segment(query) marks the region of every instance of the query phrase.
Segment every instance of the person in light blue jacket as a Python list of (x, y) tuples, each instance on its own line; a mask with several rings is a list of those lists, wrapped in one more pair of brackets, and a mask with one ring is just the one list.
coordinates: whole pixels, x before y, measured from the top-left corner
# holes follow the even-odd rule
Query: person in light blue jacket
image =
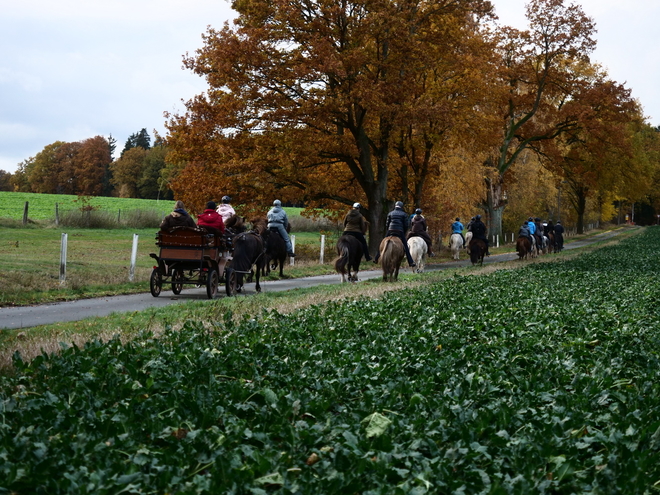
[(460, 222), (460, 218), (456, 217), (455, 221), (451, 224), (452, 234), (459, 234), (461, 237), (463, 241), (463, 249), (465, 246), (465, 238), (463, 234), (464, 225)]
[(536, 232), (536, 225), (533, 218), (531, 217), (528, 218), (528, 223), (527, 223), (530, 234), (530, 235), (534, 235)]
[(291, 241), (287, 232), (288, 223), (289, 225), (287, 214), (282, 208), (280, 200), (275, 200), (271, 209), (267, 214), (267, 222), (268, 220), (267, 229), (276, 228), (281, 237), (283, 238), (286, 244), (287, 252), (287, 256), (294, 257), (293, 249)]

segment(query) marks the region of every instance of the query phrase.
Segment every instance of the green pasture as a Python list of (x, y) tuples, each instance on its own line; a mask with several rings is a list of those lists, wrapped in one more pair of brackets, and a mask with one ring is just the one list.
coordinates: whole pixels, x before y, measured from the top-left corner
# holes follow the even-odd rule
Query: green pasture
[(660, 485), (660, 341), (658, 228), (646, 228), (641, 233), (576, 256), (559, 256), (556, 263), (528, 263), (482, 276), (457, 275), (375, 297), (361, 296), (355, 290), (386, 286), (381, 281), (331, 289), (347, 291), (347, 299), (316, 304), (287, 314), (271, 309), (234, 316), (223, 298), (209, 303), (180, 327), (167, 326), (157, 336), (153, 325), (135, 338), (91, 342), (27, 361), (16, 355), (14, 372), (0, 375), (0, 493), (104, 493), (397, 494), (655, 493)]
[[(28, 202), (28, 218), (34, 221), (53, 221), (55, 217), (55, 209), (57, 204), (61, 216), (64, 212), (79, 210), (85, 206), (91, 206), (98, 210), (115, 214), (136, 210), (157, 211), (164, 215), (169, 213), (174, 205), (172, 200), (153, 200), (129, 198), (103, 197), (86, 197), (82, 199), (75, 195), (65, 195), (30, 193), (0, 191), (0, 219), (7, 219), (22, 220), (25, 203)], [(303, 208), (285, 208), (289, 217), (293, 219), (299, 217)]]
[(64, 195), (9, 192), (0, 191), (0, 218), (22, 220), (25, 203), (28, 202), (28, 218), (34, 221), (54, 221), (56, 204), (58, 205), (60, 215), (68, 211), (78, 210), (87, 204), (99, 210), (119, 214), (119, 211), (146, 210), (162, 212), (163, 215), (170, 212), (173, 202), (168, 200), (151, 200), (127, 198), (101, 197), (90, 197), (83, 200), (75, 195)]

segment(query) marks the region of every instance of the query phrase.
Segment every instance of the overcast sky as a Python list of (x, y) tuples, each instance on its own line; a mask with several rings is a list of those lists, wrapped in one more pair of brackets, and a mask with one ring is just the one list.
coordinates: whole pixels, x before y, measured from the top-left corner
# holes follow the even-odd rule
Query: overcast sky
[[(205, 90), (204, 81), (181, 67), (182, 56), (202, 46), (201, 36), (209, 25), (219, 28), (233, 15), (228, 2), (221, 0), (36, 0), (0, 0), (0, 169), (14, 173), (20, 162), (36, 154), (49, 144), (58, 140), (77, 141), (99, 135), (116, 137), (119, 152), (130, 135), (145, 127), (153, 137), (153, 129), (165, 134), (163, 111), (183, 111), (181, 100), (186, 100)], [(656, 27), (660, 17), (660, 0), (580, 0), (585, 12), (596, 20), (598, 47), (593, 58), (607, 68), (611, 78), (632, 88), (634, 97), (640, 100), (651, 123), (660, 126), (660, 102), (656, 95), (660, 73), (660, 30)], [(524, 7), (526, 0), (492, 0), (502, 23), (525, 28)]]

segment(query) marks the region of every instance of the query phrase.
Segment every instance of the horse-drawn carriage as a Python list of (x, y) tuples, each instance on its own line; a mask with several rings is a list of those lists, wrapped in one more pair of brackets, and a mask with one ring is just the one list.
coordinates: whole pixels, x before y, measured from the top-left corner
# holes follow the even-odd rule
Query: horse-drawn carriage
[(157, 264), (153, 269), (150, 279), (150, 291), (155, 298), (160, 295), (163, 284), (171, 284), (172, 291), (176, 295), (180, 294), (184, 285), (206, 286), (206, 292), (209, 299), (213, 298), (217, 292), (219, 283), (225, 283), (227, 295), (233, 295), (236, 291), (236, 277), (228, 263), (232, 260), (232, 245), (230, 236), (209, 234), (204, 228), (176, 227), (168, 231), (159, 231), (156, 235), (156, 244), (160, 249), (159, 255), (151, 252), (150, 256), (156, 260)]

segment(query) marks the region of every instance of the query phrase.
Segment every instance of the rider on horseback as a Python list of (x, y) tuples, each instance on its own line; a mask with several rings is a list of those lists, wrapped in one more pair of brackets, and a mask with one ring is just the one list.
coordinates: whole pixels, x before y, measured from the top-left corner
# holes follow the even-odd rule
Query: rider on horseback
[(268, 222), (267, 227), (269, 229), (273, 228), (277, 230), (280, 235), (285, 241), (287, 250), (287, 255), (290, 257), (294, 257), (293, 249), (291, 241), (287, 232), (288, 220), (287, 214), (282, 208), (280, 200), (275, 200), (272, 207), (267, 214), (267, 218)]
[(463, 234), (464, 225), (460, 222), (460, 218), (456, 216), (455, 222), (451, 223), (452, 234), (459, 234), (461, 237), (463, 241), (463, 249), (465, 246), (465, 238)]
[(531, 236), (528, 225), (527, 223), (523, 223), (520, 228), (518, 233), (518, 237), (524, 237), (530, 240), (530, 246), (534, 246), (534, 242)]
[(471, 231), (473, 234), (473, 239), (478, 239), (483, 240), (486, 246), (486, 250), (485, 255), (488, 256), (490, 255), (489, 250), (489, 243), (488, 239), (486, 235), (486, 228), (485, 224), (481, 220), (481, 215), (476, 215), (475, 219), (471, 226)]
[(407, 236), (407, 239), (417, 236), (423, 239), (427, 245), (428, 256), (432, 257), (436, 255), (432, 251), (432, 240), (428, 232), (428, 228), (426, 220), (422, 215), (422, 210), (419, 208), (417, 208), (413, 217), (411, 221), (411, 227), (410, 231)]
[[(395, 208), (387, 215), (386, 224), (387, 231), (386, 233), (386, 237), (393, 236), (397, 237), (401, 240), (408, 263), (411, 268), (416, 266), (412, 258), (405, 238), (405, 233), (409, 228), (409, 219), (407, 214), (403, 210), (403, 204), (400, 200), (395, 203)], [(374, 259), (374, 263), (377, 263), (380, 256), (380, 251)]]
[(364, 235), (367, 231), (369, 224), (360, 212), (361, 204), (356, 202), (351, 209), (345, 216), (343, 221), (344, 229), (344, 234), (348, 234), (353, 236), (361, 242), (363, 251), (366, 261), (370, 261), (372, 259), (370, 255), (367, 243)]
[(560, 223), (559, 219), (554, 227), (555, 237), (555, 244), (558, 251), (561, 251), (563, 248), (563, 244), (564, 240), (563, 238), (564, 228)]

